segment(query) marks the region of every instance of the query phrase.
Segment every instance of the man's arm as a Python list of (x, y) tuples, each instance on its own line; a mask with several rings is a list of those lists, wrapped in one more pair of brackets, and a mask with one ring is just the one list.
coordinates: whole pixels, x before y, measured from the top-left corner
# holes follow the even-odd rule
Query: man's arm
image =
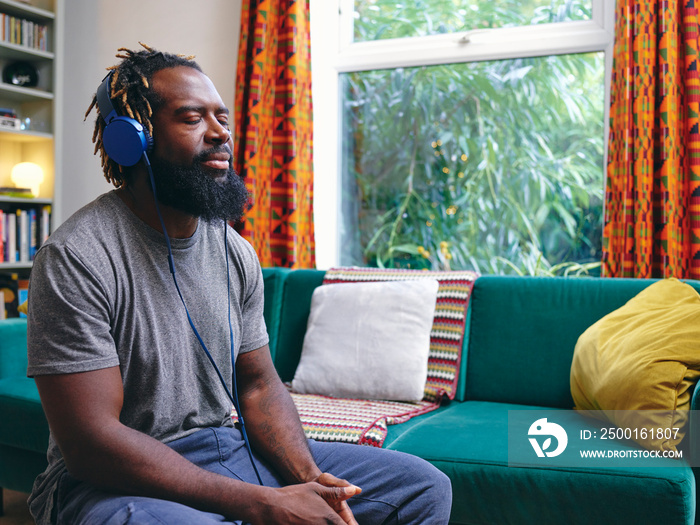
[(123, 399), (121, 375), (118, 366), (105, 369), (73, 374), (39, 376), (35, 378), (50, 427), (64, 457), (68, 470), (74, 477), (116, 493), (140, 495), (176, 501), (200, 509), (253, 523), (343, 523), (326, 502), (330, 500), (341, 500), (350, 496), (341, 488), (327, 488), (316, 482), (277, 489), (261, 487), (225, 477), (199, 468), (159, 441), (123, 425), (119, 420)]
[[(280, 379), (274, 367), (268, 345), (259, 349), (239, 355), (236, 362), (236, 374), (240, 404), (251, 444), (276, 470), (289, 483), (317, 482), (330, 487), (345, 487), (349, 496), (359, 493), (360, 489), (327, 473), (322, 473), (313, 459), (295, 407), (292, 398)], [(356, 523), (346, 502), (338, 499), (329, 502), (343, 518), (346, 523)]]

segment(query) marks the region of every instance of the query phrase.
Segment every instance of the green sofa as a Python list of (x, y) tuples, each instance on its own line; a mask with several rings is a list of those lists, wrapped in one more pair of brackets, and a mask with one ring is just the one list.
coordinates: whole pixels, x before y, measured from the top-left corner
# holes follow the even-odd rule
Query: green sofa
[[(625, 279), (578, 279), (484, 276), (477, 279), (470, 303), (457, 398), (436, 410), (390, 428), (383, 447), (411, 453), (427, 459), (451, 477), (453, 488), (452, 524), (583, 524), (596, 523), (637, 524), (648, 523), (691, 524), (695, 522), (696, 484), (693, 470), (687, 462), (670, 460), (624, 468), (587, 466), (566, 468), (539, 466), (508, 466), (508, 411), (544, 408), (567, 412), (569, 422), (584, 430), (594, 428), (590, 420), (569, 411), (573, 405), (569, 387), (569, 373), (575, 343), (582, 332), (601, 317), (620, 306), (654, 281)], [(24, 377), (26, 362), (26, 326), (23, 320), (0, 321), (0, 453), (0, 487), (29, 492), (34, 477), (43, 469), (48, 430), (33, 381)], [(265, 289), (265, 312), (273, 359), (283, 381), (291, 381), (300, 356), (313, 290), (322, 283), (324, 272), (315, 270), (264, 269)], [(692, 449), (696, 443), (687, 436), (684, 444)], [(700, 403), (697, 395), (693, 396), (693, 408)], [(616, 443), (621, 450), (630, 445)], [(690, 282), (699, 291), (700, 283)]]

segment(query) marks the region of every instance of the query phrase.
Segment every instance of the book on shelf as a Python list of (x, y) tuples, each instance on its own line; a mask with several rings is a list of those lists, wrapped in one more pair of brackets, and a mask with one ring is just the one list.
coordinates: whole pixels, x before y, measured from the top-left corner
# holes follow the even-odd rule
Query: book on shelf
[(39, 238), (38, 247), (48, 240), (50, 233), (50, 226), (51, 206), (47, 205), (42, 207), (41, 214), (40, 234)]
[(30, 188), (4, 187), (0, 186), (0, 196), (25, 198), (29, 199), (33, 198), (33, 194)]
[(0, 128), (4, 129), (15, 130), (20, 130), (21, 126), (20, 119), (11, 117), (0, 116)]
[(24, 263), (29, 263), (29, 235), (28, 231), (29, 227), (28, 220), (28, 214), (27, 210), (17, 210), (16, 214), (18, 223), (18, 233), (17, 237), (18, 241), (19, 257), (19, 262)]
[(21, 123), (19, 119), (15, 109), (3, 107), (4, 108), (0, 108), (0, 128), (15, 130), (21, 130)]
[(28, 250), (29, 260), (33, 260), (37, 252), (39, 239), (38, 234), (37, 221), (36, 210), (32, 208), (28, 210)]
[(5, 262), (16, 263), (18, 259), (17, 252), (16, 235), (17, 229), (16, 218), (16, 214), (12, 213), (7, 213), (6, 216), (7, 221), (6, 226), (7, 233), (6, 252)]
[(4, 42), (22, 46), (42, 51), (48, 51), (48, 26), (26, 19), (10, 15), (4, 13), (0, 13), (0, 39)]

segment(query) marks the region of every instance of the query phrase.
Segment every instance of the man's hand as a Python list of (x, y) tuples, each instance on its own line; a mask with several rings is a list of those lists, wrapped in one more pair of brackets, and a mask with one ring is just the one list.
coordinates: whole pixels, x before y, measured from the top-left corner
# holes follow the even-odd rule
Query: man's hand
[(351, 484), (345, 480), (337, 478), (329, 473), (322, 473), (316, 481), (320, 484), (326, 487), (333, 487), (341, 489), (344, 497), (332, 499), (325, 499), (328, 503), (348, 525), (358, 525), (347, 503), (347, 499), (362, 492), (362, 489), (356, 486)]
[(269, 503), (265, 506), (266, 510), (262, 523), (314, 524), (358, 525), (347, 504), (348, 499), (362, 490), (329, 474), (325, 473), (320, 475), (317, 481), (289, 486), (274, 490), (274, 495)]

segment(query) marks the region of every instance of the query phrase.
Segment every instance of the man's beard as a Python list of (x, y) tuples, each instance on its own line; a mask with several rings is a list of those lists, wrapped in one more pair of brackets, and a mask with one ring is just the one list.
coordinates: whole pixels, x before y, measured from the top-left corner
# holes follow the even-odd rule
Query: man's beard
[[(247, 207), (249, 195), (244, 183), (230, 164), (228, 170), (205, 170), (200, 163), (215, 152), (226, 151), (221, 148), (213, 148), (197, 155), (190, 166), (179, 165), (154, 156), (151, 161), (158, 202), (209, 222), (216, 220), (239, 221)], [(213, 171), (218, 175), (225, 174), (225, 180), (215, 180)]]

